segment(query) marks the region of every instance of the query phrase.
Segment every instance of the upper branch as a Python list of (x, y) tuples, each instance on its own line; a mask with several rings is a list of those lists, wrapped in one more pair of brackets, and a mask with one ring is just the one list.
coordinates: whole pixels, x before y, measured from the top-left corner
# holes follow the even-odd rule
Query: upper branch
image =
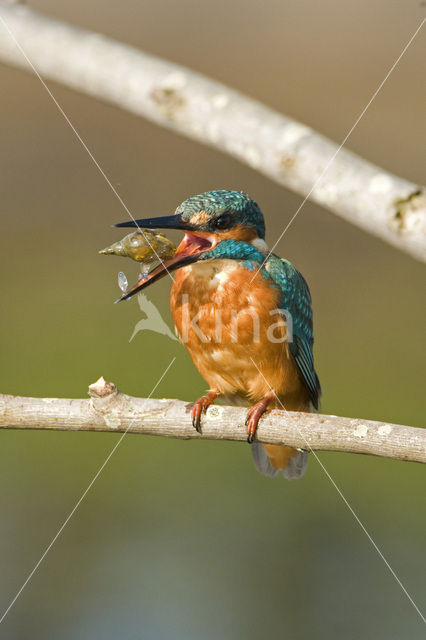
[[(42, 76), (127, 110), (235, 157), (279, 183), (314, 201), (347, 220), (421, 260), (426, 260), (426, 197), (419, 186), (391, 174), (344, 149), (307, 127), (219, 83), (185, 68), (160, 59), (105, 37), (44, 16), (24, 6), (0, 0), (0, 61), (34, 72), (32, 65)], [(289, 215), (282, 222), (284, 228), (289, 219)]]
[[(177, 400), (136, 398), (120, 393), (114, 385), (101, 378), (89, 388), (90, 399), (27, 398), (0, 394), (0, 428), (64, 430), (69, 431), (101, 431), (138, 433), (185, 439), (198, 439), (246, 441), (247, 435), (245, 424), (246, 410), (234, 407), (211, 406), (203, 418), (201, 435), (194, 429), (185, 403)], [(426, 462), (426, 429), (417, 428), (354, 418), (275, 410), (269, 412), (262, 418), (255, 437), (259, 442), (285, 445), (308, 450), (322, 450), (361, 453), (409, 461)]]

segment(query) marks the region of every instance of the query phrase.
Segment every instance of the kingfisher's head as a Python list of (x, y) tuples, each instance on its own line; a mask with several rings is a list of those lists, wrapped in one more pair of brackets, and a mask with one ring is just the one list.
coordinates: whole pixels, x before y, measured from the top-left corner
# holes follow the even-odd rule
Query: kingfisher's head
[(192, 230), (196, 232), (214, 234), (219, 241), (229, 237), (238, 240), (250, 240), (256, 238), (265, 239), (265, 228), (263, 216), (257, 204), (243, 192), (226, 190), (216, 190), (190, 197), (178, 206), (172, 219), (180, 218), (184, 223), (190, 225)]
[(163, 277), (166, 273), (200, 260), (206, 260), (215, 258), (213, 251), (220, 242), (231, 239), (242, 242), (249, 243), (263, 242), (265, 235), (265, 228), (263, 215), (257, 204), (243, 192), (227, 190), (214, 190), (190, 197), (179, 205), (173, 215), (154, 218), (149, 218), (117, 224), (118, 227), (138, 227), (142, 229), (173, 229), (185, 231), (185, 235), (173, 258), (155, 268), (148, 276), (146, 280), (135, 285), (119, 299), (127, 299), (153, 282)]

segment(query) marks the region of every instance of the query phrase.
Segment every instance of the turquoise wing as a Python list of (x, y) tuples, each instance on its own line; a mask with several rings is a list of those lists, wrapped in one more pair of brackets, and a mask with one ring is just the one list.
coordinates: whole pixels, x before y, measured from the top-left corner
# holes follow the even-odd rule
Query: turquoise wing
[(290, 344), (290, 351), (299, 369), (310, 395), (310, 399), (313, 405), (317, 410), (321, 391), (320, 383), (314, 368), (313, 351), (313, 341), (314, 343), (311, 299), (308, 286), (302, 275), (290, 262), (272, 254), (265, 266), (269, 275), (281, 291), (280, 308), (290, 314), (292, 321), (292, 340)]

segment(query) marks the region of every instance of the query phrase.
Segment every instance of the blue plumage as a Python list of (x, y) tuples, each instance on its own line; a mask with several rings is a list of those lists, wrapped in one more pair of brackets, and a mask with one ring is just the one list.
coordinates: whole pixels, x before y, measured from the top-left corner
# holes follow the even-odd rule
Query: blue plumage
[(260, 268), (262, 276), (270, 281), (270, 286), (278, 286), (281, 292), (280, 301), (280, 308), (290, 314), (292, 319), (292, 340), (289, 348), (308, 389), (313, 406), (317, 409), (321, 392), (320, 382), (314, 368), (313, 355), (313, 317), (310, 292), (307, 283), (299, 271), (288, 261), (273, 254), (269, 256), (265, 265), (262, 264), (266, 257), (254, 246), (248, 243), (232, 239), (226, 239), (218, 244), (213, 250), (206, 252), (201, 256), (201, 260), (218, 259), (236, 259), (242, 261), (244, 267), (254, 272)]
[(275, 283), (279, 286), (282, 294), (280, 306), (291, 314), (293, 325), (293, 340), (290, 344), (290, 351), (295, 360), (310, 394), (311, 403), (317, 410), (321, 391), (320, 383), (314, 368), (313, 355), (313, 319), (311, 298), (308, 285), (299, 271), (287, 260), (271, 255), (266, 263), (266, 269)]

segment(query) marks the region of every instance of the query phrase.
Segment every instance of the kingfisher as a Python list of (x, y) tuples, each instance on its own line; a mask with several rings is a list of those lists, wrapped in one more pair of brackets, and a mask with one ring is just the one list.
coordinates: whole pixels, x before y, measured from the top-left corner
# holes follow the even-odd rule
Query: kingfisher
[(312, 305), (308, 286), (302, 275), (290, 262), (271, 253), (266, 245), (264, 217), (257, 203), (242, 191), (222, 190), (209, 191), (189, 198), (180, 204), (173, 215), (122, 222), (115, 226), (182, 230), (185, 234), (173, 257), (150, 271), (145, 280), (140, 280), (118, 300), (125, 300), (171, 272), (175, 272), (170, 297), (170, 306), (178, 336), (186, 347), (195, 365), (209, 386), (207, 393), (193, 403), (191, 411), (194, 428), (201, 432), (203, 412), (219, 397), (232, 404), (248, 407), (246, 426), (255, 466), (262, 475), (273, 477), (280, 473), (287, 479), (299, 478), (305, 473), (308, 452), (285, 446), (258, 443), (254, 437), (260, 417), (270, 408), (305, 411), (317, 408), (321, 391), (320, 383), (314, 367)]

